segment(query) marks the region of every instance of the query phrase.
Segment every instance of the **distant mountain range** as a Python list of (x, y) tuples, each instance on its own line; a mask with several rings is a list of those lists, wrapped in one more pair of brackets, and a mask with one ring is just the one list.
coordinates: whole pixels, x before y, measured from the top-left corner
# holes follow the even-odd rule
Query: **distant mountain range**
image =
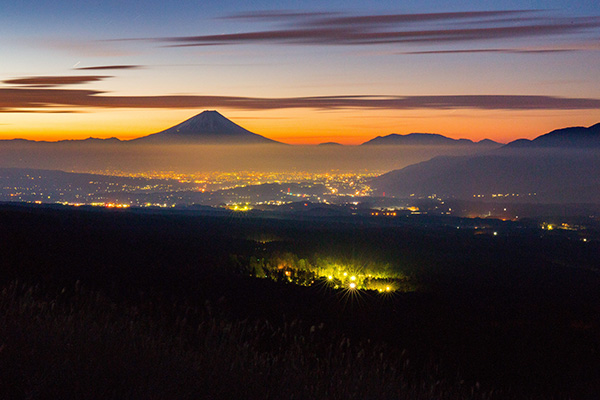
[[(233, 122), (214, 110), (206, 110), (177, 125), (157, 133), (130, 140), (122, 140), (115, 138), (104, 139), (90, 138), (82, 140), (63, 140), (56, 142), (41, 142), (23, 139), (14, 139), (10, 142), (38, 143), (89, 144), (89, 145), (122, 143), (127, 144), (221, 144), (225, 145), (256, 144), (285, 144), (249, 131)], [(432, 146), (451, 146), (455, 145), (470, 146), (474, 145), (492, 147), (501, 145), (491, 140), (485, 139), (476, 143), (468, 139), (452, 139), (438, 134), (422, 133), (412, 133), (406, 135), (392, 134), (385, 136), (379, 136), (362, 144), (365, 145), (409, 145)], [(336, 142), (319, 143), (319, 146), (343, 146)]]
[(343, 146), (342, 144), (335, 142), (326, 142), (322, 143), (319, 143), (318, 146)]
[(562, 203), (600, 203), (600, 123), (588, 128), (579, 127), (556, 130), (530, 141), (520, 140), (508, 144), (501, 148), (470, 156), (452, 157), (436, 157), (431, 160), (387, 173), (373, 180), (372, 185), (377, 193), (402, 197), (437, 195), (446, 198), (473, 199), (495, 201), (551, 202)]
[(476, 143), (468, 139), (453, 139), (439, 134), (429, 133), (411, 133), (406, 135), (396, 134), (391, 134), (384, 136), (378, 136), (375, 138), (363, 143), (362, 145), (433, 145), (437, 146), (460, 145), (471, 145), (500, 146), (500, 144), (489, 139), (485, 139)]
[(82, 140), (62, 140), (55, 142), (37, 141), (22, 139), (4, 140), (0, 142), (31, 143), (84, 144), (94, 145), (99, 144), (223, 144), (227, 145), (254, 144), (284, 144), (249, 131), (228, 119), (216, 111), (206, 110), (183, 122), (163, 131), (131, 140), (121, 140), (117, 138), (99, 139), (90, 137)]
[(91, 144), (101, 144), (120, 143), (124, 143), (127, 141), (123, 141), (115, 137), (107, 138), (106, 139), (89, 137), (85, 139), (68, 139), (56, 141), (39, 141), (19, 138), (15, 139), (8, 139), (0, 140), (0, 142), (25, 143), (34, 143), (55, 144), (53, 143), (64, 144), (82, 143)]
[[(252, 132), (236, 124), (216, 111), (212, 110), (206, 110), (166, 130), (131, 140), (121, 140), (114, 137), (106, 139), (89, 138), (82, 140), (62, 140), (55, 142), (48, 142), (23, 139), (0, 140), (0, 142), (29, 143), (88, 144), (234, 144), (285, 144)], [(534, 140), (520, 139), (507, 144), (503, 148), (551, 148), (560, 147), (583, 148), (600, 147), (600, 123), (589, 127), (573, 127), (556, 130), (538, 137)], [(465, 146), (483, 150), (502, 147), (500, 143), (487, 139), (476, 142), (469, 139), (453, 139), (436, 133), (410, 133), (405, 135), (399, 134), (392, 134), (376, 137), (361, 144), (361, 146), (387, 145), (394, 146)], [(343, 146), (335, 141), (318, 144), (322, 146)]]

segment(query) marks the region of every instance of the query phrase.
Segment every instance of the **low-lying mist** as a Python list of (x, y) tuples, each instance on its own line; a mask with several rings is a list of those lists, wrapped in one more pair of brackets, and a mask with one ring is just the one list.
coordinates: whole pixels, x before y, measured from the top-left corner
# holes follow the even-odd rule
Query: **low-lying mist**
[(183, 173), (221, 171), (227, 172), (244, 171), (279, 172), (299, 171), (314, 172), (325, 172), (335, 170), (342, 172), (384, 172), (397, 169), (441, 155), (467, 155), (495, 148), (464, 146), (297, 146), (275, 145), (142, 145), (126, 143), (68, 143), (10, 142), (0, 143), (0, 167), (51, 169), (82, 172), (104, 170), (111, 170), (135, 173), (147, 171), (173, 171)]

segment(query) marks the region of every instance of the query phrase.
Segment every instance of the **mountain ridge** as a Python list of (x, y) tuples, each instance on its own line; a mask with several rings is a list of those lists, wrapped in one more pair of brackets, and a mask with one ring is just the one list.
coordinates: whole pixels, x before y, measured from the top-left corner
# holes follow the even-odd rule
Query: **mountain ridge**
[(437, 195), (446, 198), (492, 200), (567, 203), (600, 203), (600, 147), (584, 145), (587, 137), (600, 138), (600, 123), (587, 128), (579, 127), (558, 129), (543, 135), (531, 141), (520, 139), (500, 148), (476, 155), (455, 157), (443, 156), (388, 172), (372, 180), (371, 184), (376, 192), (400, 197)]
[(508, 148), (549, 148), (564, 147), (577, 148), (600, 147), (600, 123), (587, 127), (580, 126), (572, 127), (560, 128), (539, 136), (532, 140), (524, 139), (519, 139), (509, 143), (503, 147)]
[(432, 133), (412, 133), (404, 135), (393, 133), (385, 136), (378, 136), (363, 143), (360, 145), (484, 145), (491, 146), (496, 145), (500, 146), (501, 144), (490, 139), (486, 139), (476, 142), (469, 139), (453, 139), (440, 134)]
[[(186, 120), (162, 131), (132, 139), (124, 140), (115, 137), (105, 138), (67, 139), (54, 141), (23, 139), (25, 138), (1, 139), (1, 143), (50, 144), (162, 144), (275, 144), (288, 145), (252, 132), (231, 121), (215, 110), (206, 110)], [(496, 147), (506, 149), (531, 148), (575, 148), (600, 147), (600, 122), (588, 127), (579, 126), (557, 129), (539, 136), (532, 140), (526, 139), (518, 139), (504, 145), (489, 139), (485, 139), (475, 142), (469, 139), (454, 139), (437, 133), (412, 133), (403, 135), (394, 133), (382, 136), (376, 136), (358, 146), (391, 145), (448, 146), (479, 146), (483, 148), (491, 148)], [(342, 145), (336, 142), (328, 142), (318, 144), (324, 146)]]

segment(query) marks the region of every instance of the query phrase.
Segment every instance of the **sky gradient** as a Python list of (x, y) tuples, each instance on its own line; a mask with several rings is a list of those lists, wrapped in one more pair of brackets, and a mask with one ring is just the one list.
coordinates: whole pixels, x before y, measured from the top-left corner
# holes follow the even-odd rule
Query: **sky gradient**
[(24, 138), (38, 140), (80, 139), (91, 136), (130, 139), (163, 130), (207, 109), (215, 109), (249, 130), (286, 143), (307, 144), (334, 141), (353, 145), (389, 133), (432, 132), (455, 138), (490, 139), (506, 142), (519, 138), (533, 138), (552, 129), (576, 125), (588, 126), (600, 121), (600, 5), (587, 1), (458, 1), (445, 3), (430, 1), (382, 1), (372, 4), (356, 1), (257, 1), (249, 3), (235, 1), (203, 2), (184, 0), (176, 4), (156, 1), (23, 1), (0, 5), (0, 50), (3, 55), (0, 65), (0, 139)]

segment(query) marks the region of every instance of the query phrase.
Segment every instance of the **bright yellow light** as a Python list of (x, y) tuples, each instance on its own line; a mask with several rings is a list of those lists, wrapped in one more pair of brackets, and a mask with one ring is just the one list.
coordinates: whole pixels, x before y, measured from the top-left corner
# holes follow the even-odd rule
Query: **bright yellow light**
[(356, 278), (355, 276), (351, 276), (350, 278), (353, 282), (354, 280), (355, 282)]
[(350, 288), (351, 289), (355, 289), (356, 287), (356, 285), (353, 281), (352, 284), (351, 282), (349, 286)]
[(333, 278), (334, 277), (330, 275), (329, 277), (328, 275), (328, 280), (332, 280)]
[(227, 206), (228, 209), (235, 211), (248, 211), (252, 209), (249, 205), (236, 205), (238, 204), (231, 206)]
[(345, 272), (344, 271), (343, 276), (347, 276), (347, 273)]
[(386, 291), (390, 291), (392, 289), (388, 286), (386, 286)]

